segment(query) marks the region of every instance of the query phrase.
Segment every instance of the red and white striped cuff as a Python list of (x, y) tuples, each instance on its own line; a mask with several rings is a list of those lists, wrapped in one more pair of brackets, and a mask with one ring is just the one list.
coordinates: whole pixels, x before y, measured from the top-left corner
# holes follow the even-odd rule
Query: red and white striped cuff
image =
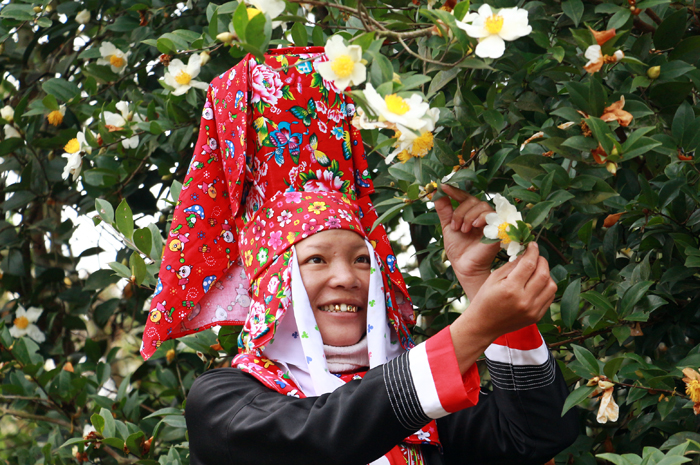
[(462, 377), (460, 372), (449, 328), (449, 326), (428, 340), (409, 351), (410, 371), (415, 387), (418, 399), (425, 414), (432, 419), (436, 419), (477, 404), (480, 387), (480, 377), (475, 363)]
[(550, 385), (554, 380), (555, 371), (553, 359), (536, 325), (531, 325), (517, 331), (501, 336), (488, 347), (485, 352), (487, 363), (493, 384), (500, 389), (513, 390), (527, 390)]

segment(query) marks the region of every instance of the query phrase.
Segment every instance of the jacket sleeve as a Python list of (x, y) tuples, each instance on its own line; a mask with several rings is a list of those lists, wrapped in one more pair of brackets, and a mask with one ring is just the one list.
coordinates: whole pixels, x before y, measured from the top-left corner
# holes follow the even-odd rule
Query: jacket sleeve
[(446, 464), (487, 464), (492, 465), (507, 464), (542, 465), (576, 440), (579, 430), (578, 414), (573, 409), (561, 416), (562, 407), (569, 392), (562, 375), (535, 325), (501, 337), (485, 351), (486, 359), (493, 386), (493, 392), (482, 392), (476, 406), (445, 417), (438, 421), (438, 430), (444, 449), (444, 460)]

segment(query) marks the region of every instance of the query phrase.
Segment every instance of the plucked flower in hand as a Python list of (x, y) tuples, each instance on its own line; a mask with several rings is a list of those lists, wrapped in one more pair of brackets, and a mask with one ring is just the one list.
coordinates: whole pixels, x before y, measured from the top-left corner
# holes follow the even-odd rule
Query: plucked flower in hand
[(530, 227), (522, 221), (522, 216), (515, 206), (511, 205), (506, 198), (496, 193), (493, 198), (496, 212), (490, 213), (485, 217), (487, 224), (484, 228), (484, 237), (492, 241), (499, 240), (501, 247), (506, 250), (511, 262), (515, 260), (520, 252), (524, 250), (527, 243), (531, 241)]
[(18, 306), (13, 323), (9, 330), (12, 337), (19, 338), (27, 336), (39, 343), (45, 342), (45, 336), (35, 324), (43, 312), (40, 308), (32, 307), (26, 310), (22, 306)]
[(429, 121), (424, 118), (430, 107), (419, 94), (412, 94), (410, 98), (406, 99), (396, 94), (393, 94), (383, 97), (368, 83), (364, 91), (364, 95), (368, 103), (372, 109), (378, 116), (380, 121), (386, 121), (400, 125), (413, 130), (419, 131), (425, 128)]
[(99, 49), (102, 58), (97, 60), (97, 64), (102, 65), (109, 65), (114, 73), (122, 74), (125, 71), (129, 56), (132, 52), (123, 52), (110, 42), (103, 42)]
[(366, 80), (366, 67), (362, 62), (362, 50), (360, 46), (356, 45), (346, 46), (341, 36), (335, 35), (329, 39), (324, 49), (329, 61), (321, 62), (317, 64), (317, 70), (325, 80), (332, 81), (337, 89), (341, 91), (345, 90), (350, 85), (358, 85), (362, 83)]
[(178, 96), (186, 93), (192, 87), (204, 90), (208, 89), (208, 84), (194, 79), (200, 74), (202, 57), (196, 53), (190, 56), (187, 66), (181, 60), (177, 59), (172, 60), (164, 76), (164, 81), (166, 85), (173, 88), (172, 94)]
[(468, 13), (462, 21), (456, 21), (457, 26), (462, 29), (471, 37), (479, 39), (479, 43), (475, 50), (475, 54), (482, 58), (498, 58), (502, 56), (505, 50), (505, 41), (512, 41), (532, 33), (532, 28), (528, 23), (528, 11), (520, 8), (506, 8), (493, 12), (489, 4), (483, 4), (476, 13)]
[(686, 393), (694, 403), (693, 408), (695, 415), (700, 415), (700, 373), (696, 370), (690, 368), (686, 368), (682, 370), (682, 371), (685, 376), (683, 380), (686, 384)]

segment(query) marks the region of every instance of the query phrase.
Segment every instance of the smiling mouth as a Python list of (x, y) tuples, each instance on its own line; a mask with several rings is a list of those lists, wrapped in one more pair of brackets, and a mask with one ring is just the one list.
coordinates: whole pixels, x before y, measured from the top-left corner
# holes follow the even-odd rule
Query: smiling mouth
[(319, 307), (319, 310), (326, 312), (339, 313), (358, 313), (359, 307), (353, 305), (343, 304), (332, 304), (330, 305), (326, 305)]

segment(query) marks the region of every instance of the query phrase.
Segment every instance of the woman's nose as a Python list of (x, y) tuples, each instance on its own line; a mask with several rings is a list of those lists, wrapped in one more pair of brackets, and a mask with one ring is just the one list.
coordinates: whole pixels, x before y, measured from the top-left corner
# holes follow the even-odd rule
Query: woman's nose
[(352, 288), (359, 287), (360, 281), (351, 263), (335, 263), (330, 272), (332, 273), (330, 279), (331, 284), (335, 287)]

